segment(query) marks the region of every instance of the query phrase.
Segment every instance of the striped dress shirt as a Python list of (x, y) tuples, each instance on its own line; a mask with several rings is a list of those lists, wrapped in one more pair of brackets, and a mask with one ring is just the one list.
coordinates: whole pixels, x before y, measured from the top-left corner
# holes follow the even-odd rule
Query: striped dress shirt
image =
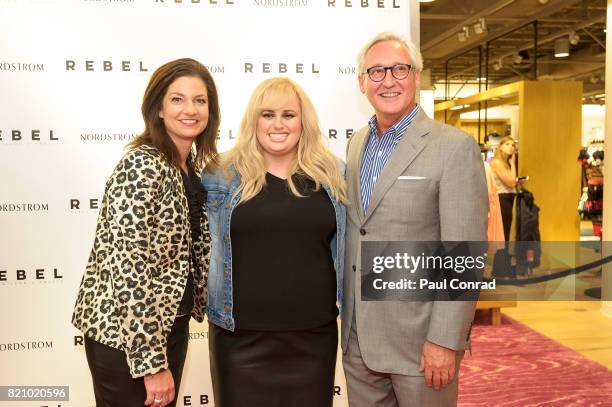
[(420, 109), (417, 104), (414, 109), (397, 122), (381, 135), (379, 133), (375, 114), (368, 122), (370, 129), (367, 143), (365, 148), (360, 171), (360, 179), (361, 197), (364, 213), (367, 213), (368, 205), (377, 180), (384, 167), (395, 148), (404, 135), (408, 127), (412, 122)]

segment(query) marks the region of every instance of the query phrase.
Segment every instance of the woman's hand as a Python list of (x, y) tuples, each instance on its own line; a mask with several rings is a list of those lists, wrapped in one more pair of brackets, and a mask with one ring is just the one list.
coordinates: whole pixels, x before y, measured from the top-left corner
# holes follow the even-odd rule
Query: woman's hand
[(167, 369), (151, 375), (144, 376), (144, 381), (147, 397), (145, 403), (146, 406), (163, 407), (167, 405), (173, 401), (175, 396), (175, 390), (174, 381), (170, 370)]
[[(490, 164), (492, 170), (503, 183), (510, 188), (514, 188), (516, 185), (516, 170), (513, 164), (511, 164), (509, 169), (504, 165), (500, 159), (493, 159)], [(511, 156), (511, 163), (515, 162)]]

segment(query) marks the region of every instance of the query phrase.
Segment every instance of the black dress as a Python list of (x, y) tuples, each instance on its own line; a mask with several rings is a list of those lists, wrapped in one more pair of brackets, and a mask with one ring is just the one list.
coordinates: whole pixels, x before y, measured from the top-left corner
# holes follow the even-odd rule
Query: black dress
[(209, 323), (210, 358), (215, 404), (219, 407), (248, 406), (316, 407), (332, 405), (337, 342), (336, 280), (330, 244), (336, 230), (335, 210), (325, 190), (314, 191), (314, 183), (304, 177), (294, 176), (294, 182), (304, 197), (296, 197), (290, 191), (286, 181), (267, 173), (265, 187), (257, 196), (235, 208), (232, 214), (230, 229), (232, 256), (233, 315), (237, 327), (233, 332)]

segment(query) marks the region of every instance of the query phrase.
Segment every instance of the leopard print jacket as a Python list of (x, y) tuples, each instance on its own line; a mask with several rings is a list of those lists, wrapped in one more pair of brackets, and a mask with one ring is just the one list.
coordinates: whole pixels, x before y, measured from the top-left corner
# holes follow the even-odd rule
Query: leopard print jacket
[[(188, 272), (192, 272), (194, 279), (194, 308), (191, 315), (202, 323), (205, 313), (211, 241), (205, 207), (201, 222), (202, 238), (192, 243), (187, 199), (179, 170), (166, 162), (158, 150), (149, 146), (141, 146), (128, 152), (118, 164), (107, 182), (97, 224), (94, 243), (80, 287), (72, 319), (73, 324), (89, 338), (125, 352), (132, 377), (142, 377), (168, 368), (166, 353), (167, 337), (173, 324), (186, 284)], [(189, 253), (192, 245), (199, 262), (191, 262)]]

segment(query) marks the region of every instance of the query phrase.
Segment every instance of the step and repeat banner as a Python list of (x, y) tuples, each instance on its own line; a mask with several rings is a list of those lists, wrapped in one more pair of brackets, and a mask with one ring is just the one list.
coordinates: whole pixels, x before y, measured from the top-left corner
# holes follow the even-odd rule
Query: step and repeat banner
[[(222, 152), (232, 146), (250, 93), (261, 80), (282, 74), (300, 83), (315, 103), (326, 140), (334, 153), (343, 158), (346, 144), (352, 133), (365, 124), (373, 112), (357, 88), (356, 56), (363, 43), (380, 31), (392, 31), (408, 36), (417, 23), (414, 11), (419, 7), (406, 0), (0, 0), (0, 386), (69, 386), (69, 401), (0, 401), (0, 406), (92, 407), (94, 403), (92, 385), (85, 357), (82, 335), (70, 322), (77, 291), (93, 240), (95, 226), (105, 181), (124, 152), (124, 145), (144, 128), (140, 113), (141, 98), (151, 73), (161, 64), (180, 57), (193, 57), (207, 66), (217, 82), (223, 119), (217, 141)], [(214, 406), (209, 371), (207, 325), (192, 321), (190, 328), (190, 347), (177, 406)], [(339, 362), (334, 405), (346, 406), (346, 386)]]

